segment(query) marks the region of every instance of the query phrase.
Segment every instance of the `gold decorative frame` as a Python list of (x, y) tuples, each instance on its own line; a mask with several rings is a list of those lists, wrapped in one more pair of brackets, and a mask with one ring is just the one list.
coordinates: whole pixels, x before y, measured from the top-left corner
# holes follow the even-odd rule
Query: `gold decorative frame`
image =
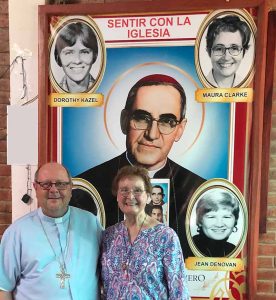
[(215, 87), (211, 84), (210, 84), (205, 75), (201, 67), (200, 58), (199, 60), (200, 55), (199, 55), (201, 43), (204, 34), (207, 28), (212, 21), (218, 17), (227, 15), (229, 14), (238, 16), (242, 20), (246, 22), (251, 30), (253, 43), (253, 56), (250, 68), (248, 72), (244, 78), (236, 87), (242, 87), (247, 86), (252, 81), (254, 74), (254, 68), (255, 46), (257, 28), (253, 19), (251, 15), (245, 10), (240, 10), (234, 9), (229, 11), (225, 10), (217, 10), (212, 12), (207, 16), (203, 22), (201, 27), (198, 33), (195, 45), (195, 64), (198, 76), (201, 82), (205, 87), (210, 88)]
[(196, 190), (191, 199), (188, 206), (186, 219), (185, 224), (186, 232), (189, 244), (195, 256), (200, 257), (205, 257), (194, 244), (190, 229), (191, 225), (190, 223), (192, 212), (195, 206), (202, 196), (210, 191), (214, 189), (221, 189), (231, 194), (239, 201), (239, 205), (240, 209), (239, 218), (242, 218), (243, 222), (243, 230), (240, 238), (235, 249), (226, 257), (236, 257), (241, 251), (245, 243), (247, 235), (248, 223), (248, 213), (246, 203), (242, 193), (240, 191), (234, 184), (227, 180), (220, 178), (215, 178), (205, 182)]
[[(73, 184), (73, 190), (75, 189), (79, 189), (84, 191), (88, 193), (92, 199), (96, 206), (98, 214), (97, 215), (98, 218), (103, 227), (105, 227), (106, 223), (106, 217), (103, 203), (101, 197), (95, 187), (89, 182), (81, 178), (72, 178)], [(89, 199), (86, 200), (89, 201)]]
[(86, 24), (95, 34), (97, 38), (98, 42), (101, 62), (100, 61), (99, 71), (94, 83), (86, 93), (90, 93), (96, 90), (100, 83), (104, 74), (106, 62), (106, 50), (104, 40), (100, 30), (97, 25), (91, 17), (86, 16), (73, 17), (75, 18), (67, 17), (61, 17), (52, 29), (52, 33), (51, 37), (49, 41), (49, 52), (50, 72), (49, 76), (52, 84), (56, 92), (62, 93), (67, 92), (61, 88), (59, 84), (56, 80), (51, 67), (51, 61), (52, 47), (54, 46), (56, 38), (63, 27), (68, 24), (78, 22), (82, 22)]

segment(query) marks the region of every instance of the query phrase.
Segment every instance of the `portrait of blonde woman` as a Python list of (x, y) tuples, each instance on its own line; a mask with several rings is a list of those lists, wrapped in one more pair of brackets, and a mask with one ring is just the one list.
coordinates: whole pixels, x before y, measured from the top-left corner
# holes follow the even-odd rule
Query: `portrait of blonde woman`
[(207, 192), (200, 198), (196, 206), (196, 216), (197, 234), (192, 237), (194, 243), (197, 248), (204, 256), (211, 257), (225, 257), (235, 250), (236, 245), (230, 242), (228, 238), (238, 232), (238, 227), (237, 227), (240, 211), (240, 207), (238, 199), (231, 193), (222, 189), (216, 189)]

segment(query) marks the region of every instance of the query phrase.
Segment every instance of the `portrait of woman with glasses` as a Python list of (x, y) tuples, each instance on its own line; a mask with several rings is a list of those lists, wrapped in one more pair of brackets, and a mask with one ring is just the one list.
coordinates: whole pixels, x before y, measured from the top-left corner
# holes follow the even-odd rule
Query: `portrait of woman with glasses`
[(250, 46), (251, 31), (247, 23), (235, 15), (228, 15), (223, 17), (214, 19), (208, 27), (206, 38), (206, 50), (211, 60), (212, 68), (206, 77), (209, 83), (214, 87), (229, 88), (238, 86), (243, 79), (238, 76), (237, 72), (244, 57)]

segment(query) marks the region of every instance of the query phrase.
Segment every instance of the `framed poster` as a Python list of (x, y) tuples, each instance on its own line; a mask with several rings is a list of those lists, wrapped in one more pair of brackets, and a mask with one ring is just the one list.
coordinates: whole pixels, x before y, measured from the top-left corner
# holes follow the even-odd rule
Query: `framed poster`
[[(259, 96), (253, 105), (262, 107), (261, 89), (253, 84), (255, 70), (259, 70), (258, 77), (264, 76), (258, 64), (254, 66), (255, 56), (262, 60), (264, 54), (259, 48), (256, 34), (258, 15), (267, 13), (256, 4), (246, 9), (239, 3), (222, 6), (215, 2), (202, 8), (197, 2), (190, 6), (176, 0), (169, 9), (163, 2), (120, 4), (119, 3), (84, 5), (41, 6), (39, 10), (40, 20), (40, 98), (39, 159), (41, 163), (51, 160), (62, 162), (69, 170), (73, 176), (74, 187), (71, 205), (86, 209), (97, 215), (103, 225), (107, 227), (124, 219), (111, 192), (112, 180), (120, 167), (130, 164), (139, 164), (148, 168), (153, 184), (165, 187), (167, 194), (166, 213), (162, 215), (178, 235), (187, 264), (189, 286), (193, 299), (221, 296), (220, 282), (224, 283), (223, 298), (249, 299), (253, 290), (244, 291), (244, 285), (247, 279), (256, 276), (250, 264), (244, 266), (243, 257), (254, 257), (246, 247), (247, 205), (252, 206), (252, 184), (260, 179), (259, 170), (253, 161), (262, 154), (258, 147), (250, 148), (261, 135), (262, 127), (256, 125), (262, 114), (262, 109), (252, 110), (253, 93)], [(238, 245), (230, 254), (213, 259), (211, 270), (197, 265), (206, 263), (206, 257), (202, 257), (200, 249), (195, 250), (189, 238), (196, 217), (192, 208), (187, 232), (186, 216), (191, 205), (200, 201), (198, 194), (212, 180), (226, 181), (236, 187), (244, 201), (237, 200), (243, 215)], [(226, 259), (227, 267), (221, 269), (221, 259)], [(251, 230), (248, 235), (251, 242), (256, 239)], [(245, 267), (249, 270), (247, 278), (244, 272)], [(228, 187), (230, 196), (234, 190)]]

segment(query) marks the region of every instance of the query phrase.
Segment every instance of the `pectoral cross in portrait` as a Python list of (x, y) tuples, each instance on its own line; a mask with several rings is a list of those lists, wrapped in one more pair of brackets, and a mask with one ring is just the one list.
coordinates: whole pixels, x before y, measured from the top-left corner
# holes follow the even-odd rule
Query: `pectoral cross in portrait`
[(60, 266), (60, 273), (58, 273), (57, 272), (56, 277), (60, 279), (60, 288), (64, 289), (65, 287), (65, 280), (70, 278), (70, 274), (66, 273), (64, 266)]

